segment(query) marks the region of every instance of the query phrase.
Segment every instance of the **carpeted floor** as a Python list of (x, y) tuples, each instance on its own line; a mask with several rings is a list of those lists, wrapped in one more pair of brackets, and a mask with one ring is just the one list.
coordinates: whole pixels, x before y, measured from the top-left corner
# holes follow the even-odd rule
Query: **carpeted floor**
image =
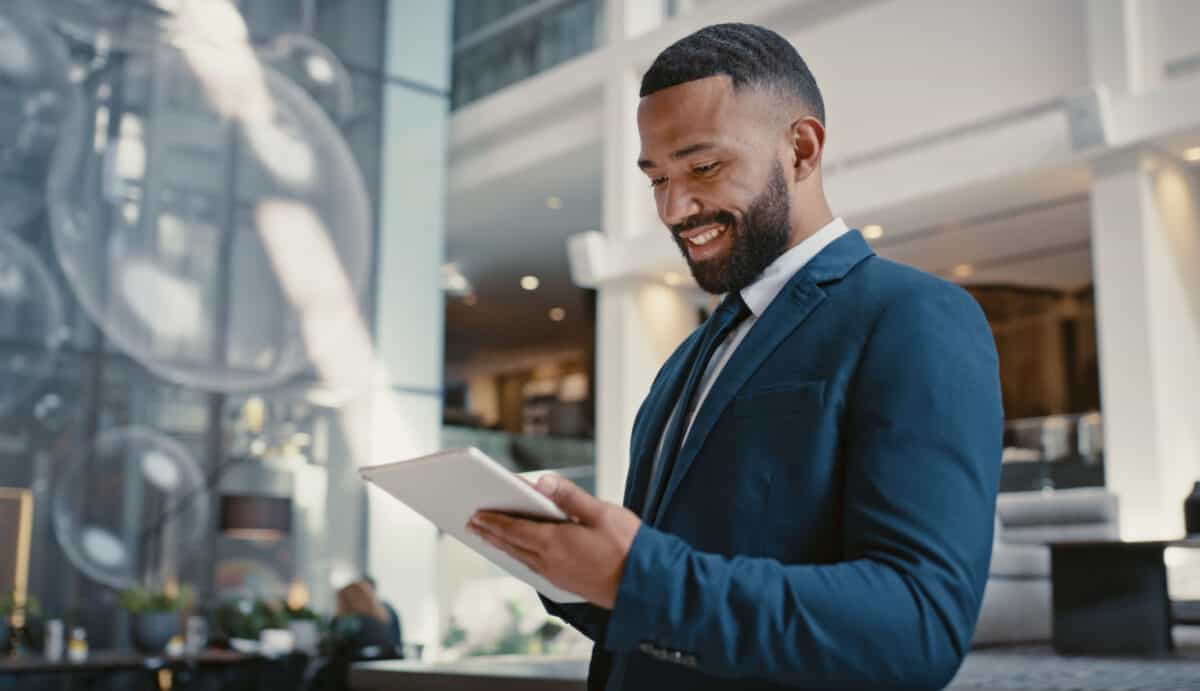
[(971, 651), (948, 691), (1200, 691), (1200, 630), (1186, 630), (1176, 627), (1177, 652), (1164, 658), (1058, 656), (1047, 646), (1001, 647)]

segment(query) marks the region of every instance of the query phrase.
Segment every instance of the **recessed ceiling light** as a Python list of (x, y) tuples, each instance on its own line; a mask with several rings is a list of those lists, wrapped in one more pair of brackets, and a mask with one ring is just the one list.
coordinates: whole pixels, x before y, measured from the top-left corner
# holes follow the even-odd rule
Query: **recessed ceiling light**
[(863, 234), (866, 239), (871, 240), (875, 240), (881, 238), (884, 233), (882, 226), (872, 224), (874, 225), (868, 225), (863, 227)]
[(540, 281), (537, 276), (531, 275), (521, 277), (520, 284), (522, 288), (528, 291), (534, 291), (539, 287)]
[(675, 287), (681, 285), (683, 280), (679, 273), (669, 272), (664, 275), (664, 282), (669, 286)]
[(549, 209), (557, 210), (562, 208), (562, 199), (557, 196), (550, 196), (545, 199), (545, 206)]
[(953, 275), (958, 278), (966, 278), (971, 276), (974, 272), (974, 268), (969, 264), (960, 264), (953, 268)]
[(559, 322), (564, 321), (566, 314), (565, 310), (561, 307), (555, 307), (549, 310), (549, 317), (552, 321)]
[(1200, 162), (1200, 146), (1187, 148), (1183, 153), (1183, 158), (1189, 162)]
[(460, 274), (451, 274), (446, 280), (448, 288), (453, 291), (463, 291), (468, 290), (469, 285), (465, 277)]

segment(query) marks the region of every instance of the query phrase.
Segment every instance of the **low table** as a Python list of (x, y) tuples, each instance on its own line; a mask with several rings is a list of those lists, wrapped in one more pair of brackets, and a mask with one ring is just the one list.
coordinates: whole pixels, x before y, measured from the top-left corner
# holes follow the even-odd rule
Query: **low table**
[[(84, 688), (90, 687), (86, 679), (101, 679), (119, 673), (141, 673), (147, 689), (160, 689), (160, 672), (169, 671), (174, 678), (174, 688), (183, 688), (180, 677), (194, 676), (201, 671), (219, 673), (239, 671), (240, 683), (233, 683), (234, 688), (258, 689), (263, 688), (293, 688), (296, 684), (272, 685), (276, 676), (289, 680), (298, 675), (292, 674), (292, 656), (272, 660), (261, 656), (221, 650), (206, 650), (194, 655), (175, 656), (161, 655), (148, 655), (132, 651), (98, 650), (92, 652), (85, 661), (71, 663), (68, 659), (48, 660), (38, 655), (0, 655), (0, 689), (24, 688), (26, 677), (51, 675), (85, 681)], [(219, 680), (222, 689), (231, 688), (225, 677)], [(79, 688), (73, 684), (69, 688)]]
[(1171, 603), (1168, 592), (1164, 550), (1168, 547), (1200, 548), (1200, 539), (1179, 540), (1058, 542), (1050, 544), (1051, 556), (1054, 649), (1061, 654), (1124, 654), (1147, 655), (1165, 654), (1173, 650)]
[(468, 658), (459, 661), (434, 663), (403, 660), (354, 663), (349, 672), (349, 687), (355, 691), (512, 691), (585, 691), (588, 668), (588, 657), (525, 656), (517, 655)]

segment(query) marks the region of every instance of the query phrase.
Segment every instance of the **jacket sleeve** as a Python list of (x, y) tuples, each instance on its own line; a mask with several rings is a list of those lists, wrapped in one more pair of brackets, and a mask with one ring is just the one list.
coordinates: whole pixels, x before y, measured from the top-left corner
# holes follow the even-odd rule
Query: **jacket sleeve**
[(566, 604), (554, 602), (543, 596), (539, 595), (547, 612), (562, 619), (585, 635), (594, 642), (600, 642), (604, 640), (609, 611), (587, 603), (578, 603)]
[(1003, 419), (994, 340), (978, 305), (963, 290), (941, 283), (895, 298), (877, 317), (850, 383), (841, 438), (845, 475), (842, 562), (818, 565), (787, 565), (771, 559), (701, 553), (674, 536), (643, 525), (628, 555), (616, 603), (608, 622), (604, 645), (613, 652), (628, 652), (646, 645), (678, 653), (705, 674), (729, 677), (754, 677), (802, 687), (941, 688), (951, 680), (968, 650), (989, 569), (996, 492), (998, 487)]

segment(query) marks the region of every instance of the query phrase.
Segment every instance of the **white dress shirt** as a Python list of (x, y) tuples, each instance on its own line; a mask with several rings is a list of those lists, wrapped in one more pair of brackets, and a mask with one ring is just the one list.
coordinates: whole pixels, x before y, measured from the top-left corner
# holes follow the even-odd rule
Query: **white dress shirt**
[[(696, 415), (720, 373), (750, 330), (794, 275), (826, 247), (849, 230), (843, 219), (839, 217), (782, 254), (765, 269), (755, 282), (740, 291), (741, 296), (751, 313), (715, 350), (700, 383), (696, 399), (690, 411), (688, 425), (681, 443), (681, 448), (686, 441)], [(651, 477), (655, 476), (661, 456), (664, 439), (660, 437)], [(663, 436), (676, 415), (680, 414), (678, 400), (672, 415), (664, 429)], [(653, 492), (657, 489), (652, 487), (649, 491)]]

